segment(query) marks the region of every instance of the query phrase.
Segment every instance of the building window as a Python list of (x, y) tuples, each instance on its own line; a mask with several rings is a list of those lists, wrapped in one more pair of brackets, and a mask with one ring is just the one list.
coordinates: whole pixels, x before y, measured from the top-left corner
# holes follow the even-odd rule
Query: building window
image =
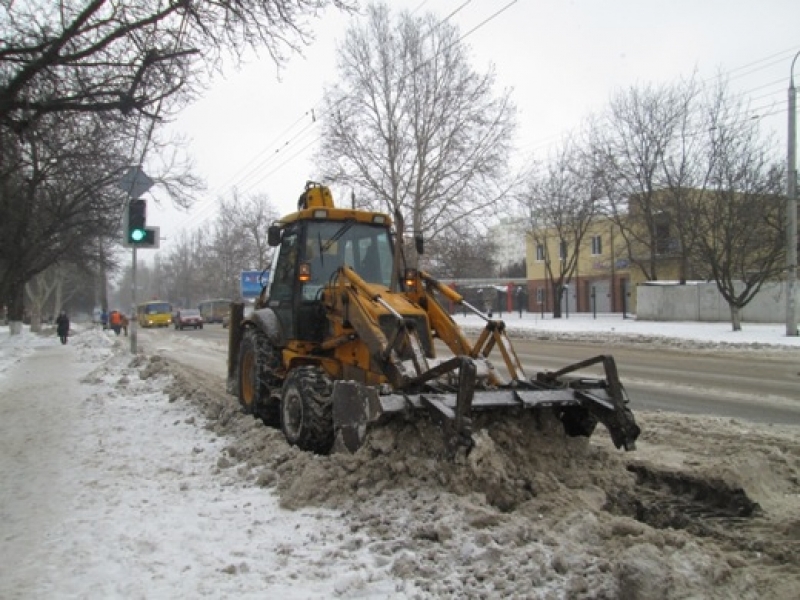
[(670, 237), (670, 225), (668, 217), (665, 215), (657, 215), (655, 226), (655, 238), (656, 254), (666, 254), (673, 250), (674, 242)]
[(602, 238), (599, 234), (591, 238), (591, 255), (602, 255)]
[(544, 261), (545, 259), (544, 245), (540, 243), (536, 245), (536, 260), (540, 262)]

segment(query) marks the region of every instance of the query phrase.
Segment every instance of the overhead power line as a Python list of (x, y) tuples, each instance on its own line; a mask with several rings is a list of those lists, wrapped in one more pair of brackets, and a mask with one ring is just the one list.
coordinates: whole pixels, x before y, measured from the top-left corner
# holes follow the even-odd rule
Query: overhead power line
[[(318, 131), (319, 119), (315, 115), (328, 116), (331, 112), (323, 110), (323, 98), (311, 108), (306, 110), (301, 116), (282, 132), (273, 138), (268, 145), (218, 187), (215, 193), (220, 194), (236, 188), (246, 194), (280, 171), (320, 140)], [(704, 80), (701, 84), (709, 84), (722, 78), (737, 79), (774, 67), (796, 52), (799, 47), (794, 47), (763, 57)], [(428, 60), (433, 60), (440, 54), (482, 28), (515, 5), (519, 0), (511, 0), (463, 34), (455, 42)], [(186, 227), (199, 224), (211, 215), (216, 207), (216, 197), (209, 195), (207, 204), (188, 218), (182, 225)], [(539, 140), (533, 140), (522, 147), (532, 149), (547, 148), (559, 142), (556, 138), (563, 138), (563, 133)], [(753, 92), (779, 85), (784, 80), (775, 80), (740, 93), (745, 97)], [(464, 9), (473, 0), (466, 0), (439, 22), (441, 26)], [(769, 114), (757, 115), (763, 118), (783, 112), (787, 109), (776, 109), (774, 104), (759, 104), (759, 110), (770, 110)], [(750, 100), (759, 102), (781, 92), (780, 87)], [(424, 7), (428, 0), (423, 0), (414, 10), (412, 14)], [(405, 75), (409, 76), (426, 63), (417, 66)], [(301, 123), (306, 123), (299, 130), (295, 131)], [(309, 140), (310, 133), (316, 136)]]
[[(249, 170), (243, 175), (240, 175), (247, 167), (238, 170), (239, 179), (232, 177), (228, 178), (228, 185), (217, 188), (216, 194), (232, 189), (239, 189), (246, 193), (275, 173), (318, 141), (318, 137), (305, 144), (298, 150), (296, 146), (304, 141), (307, 131), (317, 127), (319, 120), (315, 118), (300, 131), (287, 140), (256, 166), (254, 163), (269, 150), (268, 146), (247, 163)], [(433, 57), (424, 63), (416, 67), (405, 76), (410, 76), (425, 64), (486, 25), (516, 4), (519, 0), (512, 0), (461, 36), (450, 46), (442, 49)], [(216, 199), (213, 194), (209, 194), (202, 210), (196, 211), (181, 223), (184, 229), (190, 226), (197, 226), (206, 220), (214, 212)], [(285, 131), (288, 132), (309, 115), (321, 111), (323, 99), (320, 99), (315, 106), (307, 111)], [(451, 19), (473, 1), (467, 0), (440, 21), (439, 26)], [(263, 172), (267, 172), (254, 181), (253, 178)], [(249, 187), (242, 187), (245, 182), (250, 182)], [(425, 5), (424, 1), (418, 8)], [(293, 153), (287, 156), (291, 149)], [(326, 116), (331, 113), (327, 111)], [(280, 160), (279, 164), (275, 165)]]

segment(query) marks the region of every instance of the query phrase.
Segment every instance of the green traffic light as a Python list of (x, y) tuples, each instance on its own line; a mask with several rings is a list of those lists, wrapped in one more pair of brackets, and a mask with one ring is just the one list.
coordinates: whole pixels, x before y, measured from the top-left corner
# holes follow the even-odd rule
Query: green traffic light
[(132, 241), (137, 242), (144, 240), (146, 233), (144, 229), (135, 229), (131, 231), (131, 237)]

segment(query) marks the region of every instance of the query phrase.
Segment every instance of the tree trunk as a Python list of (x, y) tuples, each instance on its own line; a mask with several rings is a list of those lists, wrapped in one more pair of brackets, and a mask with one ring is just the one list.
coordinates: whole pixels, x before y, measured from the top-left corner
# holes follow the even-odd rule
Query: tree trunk
[(27, 296), (30, 300), (30, 331), (34, 333), (41, 333), (42, 327), (42, 310), (46, 294), (43, 293), (42, 288), (41, 281), (36, 281), (35, 277), (32, 281), (26, 283), (25, 287)]
[(63, 277), (59, 276), (55, 286), (55, 290), (53, 305), (53, 313), (54, 319), (63, 309)]
[(732, 304), (730, 306), (731, 313), (732, 331), (741, 331), (741, 311), (740, 307)]
[(21, 334), (24, 314), (24, 302), (25, 286), (23, 281), (13, 278), (8, 284), (8, 308), (7, 317), (9, 322), (10, 332), (11, 335), (17, 335)]
[(42, 313), (41, 306), (36, 303), (32, 303), (30, 314), (30, 331), (33, 333), (42, 333)]
[(686, 285), (688, 277), (689, 265), (688, 258), (685, 253), (681, 254), (680, 268), (679, 281), (680, 285)]
[(562, 310), (561, 305), (562, 301), (563, 287), (554, 284), (553, 288), (553, 318), (562, 318)]
[(105, 254), (101, 255), (101, 260), (99, 272), (99, 284), (100, 306), (107, 310), (109, 305), (108, 298), (108, 282), (105, 264), (106, 259)]

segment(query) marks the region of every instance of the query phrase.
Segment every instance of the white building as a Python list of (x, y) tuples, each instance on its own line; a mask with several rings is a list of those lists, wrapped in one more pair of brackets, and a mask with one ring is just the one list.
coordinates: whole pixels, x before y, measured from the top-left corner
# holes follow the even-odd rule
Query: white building
[(489, 233), (496, 247), (494, 261), (498, 269), (502, 270), (516, 263), (522, 263), (526, 257), (525, 229), (526, 225), (524, 220), (507, 217), (503, 217), (499, 223), (489, 228)]

